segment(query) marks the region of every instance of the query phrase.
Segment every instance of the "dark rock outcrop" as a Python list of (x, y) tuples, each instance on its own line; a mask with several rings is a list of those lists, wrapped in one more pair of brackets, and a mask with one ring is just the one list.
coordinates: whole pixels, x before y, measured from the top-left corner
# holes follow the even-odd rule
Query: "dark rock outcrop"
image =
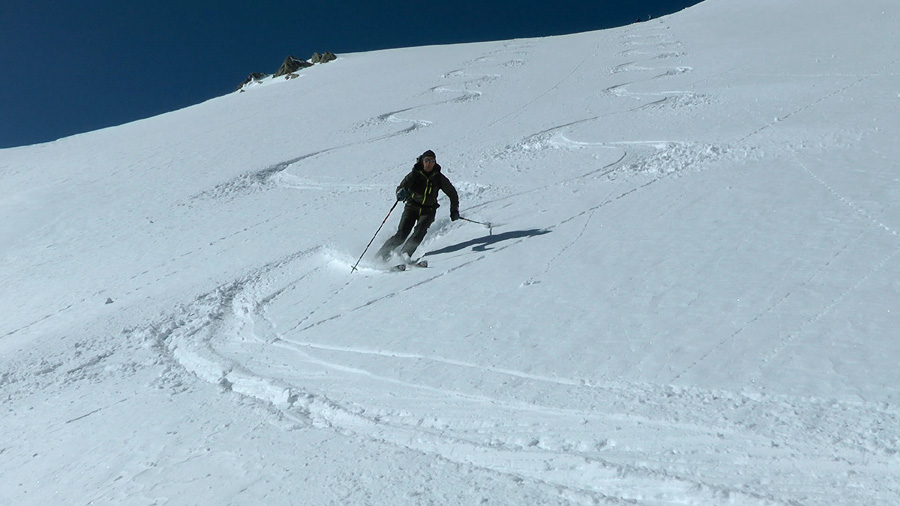
[(269, 76), (268, 74), (260, 72), (252, 72), (237, 88), (237, 90), (242, 90), (244, 87), (252, 82), (256, 82), (260, 81)]
[(275, 78), (287, 75), (293, 73), (302, 68), (305, 68), (313, 65), (313, 63), (292, 56), (288, 56), (279, 69), (274, 75)]
[(331, 52), (326, 52), (322, 54), (316, 53), (315, 52), (312, 56), (310, 60), (313, 64), (322, 63), (326, 63), (337, 59), (335, 54)]
[[(290, 56), (286, 58), (279, 69), (272, 77), (283, 77), (286, 79), (292, 79), (300, 76), (296, 72), (301, 69), (310, 67), (315, 64), (326, 63), (337, 59), (337, 56), (331, 52), (314, 53), (309, 61)], [(237, 90), (243, 92), (246, 87), (250, 84), (259, 82), (271, 76), (268, 74), (259, 72), (254, 72), (239, 85)]]

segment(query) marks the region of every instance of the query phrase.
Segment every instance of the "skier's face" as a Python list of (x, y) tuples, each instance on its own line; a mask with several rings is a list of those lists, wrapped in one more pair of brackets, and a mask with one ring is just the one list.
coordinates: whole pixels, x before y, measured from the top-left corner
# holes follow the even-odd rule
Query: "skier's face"
[(422, 160), (423, 168), (425, 172), (431, 172), (433, 169), (436, 163), (434, 158), (430, 157), (424, 157)]

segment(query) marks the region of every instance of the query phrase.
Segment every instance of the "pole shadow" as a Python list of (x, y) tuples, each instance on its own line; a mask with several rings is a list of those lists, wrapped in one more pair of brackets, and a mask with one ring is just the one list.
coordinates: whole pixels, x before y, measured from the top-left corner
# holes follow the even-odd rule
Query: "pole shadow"
[(428, 256), (456, 252), (471, 247), (472, 251), (481, 252), (488, 251), (492, 245), (505, 241), (538, 236), (550, 233), (550, 230), (544, 229), (532, 229), (528, 230), (512, 231), (494, 235), (489, 235), (439, 249), (430, 251), (424, 254), (423, 257)]

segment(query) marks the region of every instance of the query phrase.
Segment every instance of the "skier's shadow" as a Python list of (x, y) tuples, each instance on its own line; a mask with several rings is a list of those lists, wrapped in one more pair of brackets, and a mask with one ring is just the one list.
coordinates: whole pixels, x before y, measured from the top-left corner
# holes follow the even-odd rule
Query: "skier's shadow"
[(471, 247), (472, 251), (481, 252), (491, 250), (490, 246), (504, 241), (539, 236), (551, 232), (546, 229), (532, 229), (528, 230), (511, 231), (495, 235), (485, 236), (425, 253), (422, 257), (455, 252)]

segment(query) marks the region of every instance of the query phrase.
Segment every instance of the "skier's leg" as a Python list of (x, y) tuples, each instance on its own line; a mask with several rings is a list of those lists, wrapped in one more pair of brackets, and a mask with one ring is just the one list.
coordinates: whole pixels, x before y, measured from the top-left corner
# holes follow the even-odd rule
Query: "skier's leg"
[(408, 255), (411, 257), (424, 238), (430, 225), (435, 221), (435, 212), (423, 213), (419, 218), (411, 237), (406, 242), (401, 251), (402, 254)]
[(418, 213), (418, 209), (413, 210), (411, 206), (406, 206), (399, 222), (398, 231), (386, 241), (375, 255), (383, 260), (387, 260), (393, 250), (403, 243), (414, 227)]

